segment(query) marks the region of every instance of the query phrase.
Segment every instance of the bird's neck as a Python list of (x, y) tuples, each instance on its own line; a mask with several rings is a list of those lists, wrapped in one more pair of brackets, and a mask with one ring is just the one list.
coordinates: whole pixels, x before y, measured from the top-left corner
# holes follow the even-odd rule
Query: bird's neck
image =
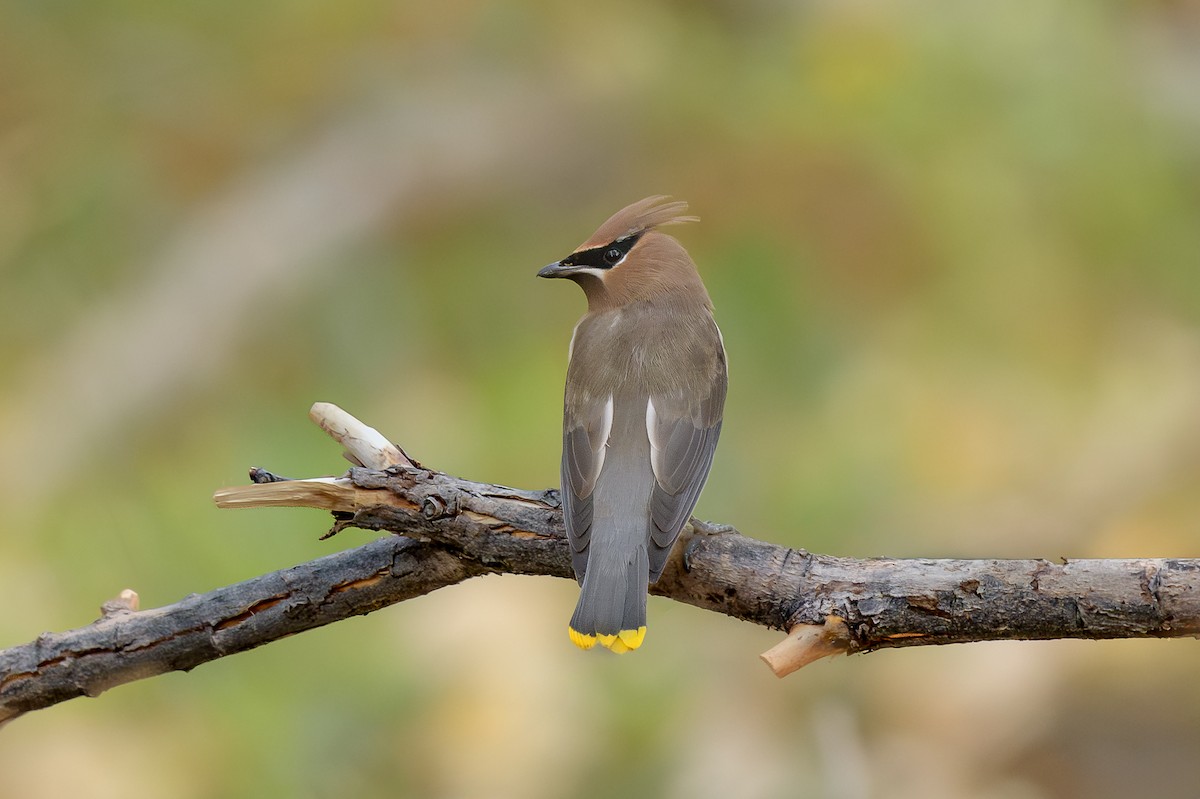
[(649, 302), (683, 310), (711, 309), (711, 301), (698, 275), (692, 269), (682, 274), (645, 277), (641, 279), (620, 281), (606, 280), (590, 275), (580, 275), (579, 283), (587, 298), (589, 312), (593, 314), (616, 310), (636, 303)]

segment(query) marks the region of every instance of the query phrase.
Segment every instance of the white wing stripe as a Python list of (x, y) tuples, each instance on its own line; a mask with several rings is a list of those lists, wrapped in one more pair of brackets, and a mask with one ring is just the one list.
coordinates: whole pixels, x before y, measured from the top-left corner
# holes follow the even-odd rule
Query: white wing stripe
[(597, 480), (602, 469), (608, 446), (613, 421), (614, 403), (614, 397), (610, 394), (606, 403), (601, 420), (598, 438), (589, 441), (595, 454), (595, 464), (592, 479), (593, 483)]
[(646, 428), (651, 450), (650, 454), (652, 470), (658, 480), (661, 474), (661, 451), (665, 442), (659, 441), (658, 430), (659, 426), (657, 413), (654, 407), (652, 399), (648, 399), (646, 413)]

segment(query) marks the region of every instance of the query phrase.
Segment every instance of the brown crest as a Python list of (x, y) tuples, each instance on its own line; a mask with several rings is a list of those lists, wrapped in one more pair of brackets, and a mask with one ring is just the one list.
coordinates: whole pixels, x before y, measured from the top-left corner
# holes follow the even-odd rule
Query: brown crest
[(615, 213), (606, 221), (576, 251), (602, 246), (621, 238), (642, 233), (653, 228), (664, 225), (699, 221), (698, 217), (685, 214), (688, 206), (685, 201), (671, 201), (669, 197), (664, 195), (655, 195), (636, 202)]

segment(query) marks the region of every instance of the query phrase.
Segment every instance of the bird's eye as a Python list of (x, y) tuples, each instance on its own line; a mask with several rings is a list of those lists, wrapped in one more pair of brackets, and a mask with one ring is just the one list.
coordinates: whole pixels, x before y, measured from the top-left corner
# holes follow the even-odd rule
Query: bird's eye
[(614, 247), (607, 250), (604, 254), (604, 258), (605, 262), (611, 265), (614, 265), (620, 261), (623, 256), (622, 250)]

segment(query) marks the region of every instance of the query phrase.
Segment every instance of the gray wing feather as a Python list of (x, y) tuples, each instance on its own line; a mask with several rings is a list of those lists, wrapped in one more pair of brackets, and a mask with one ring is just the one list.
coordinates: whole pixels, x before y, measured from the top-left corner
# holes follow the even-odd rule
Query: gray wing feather
[(565, 526), (571, 546), (572, 564), (578, 579), (582, 580), (585, 572), (591, 536), (593, 513), (593, 492), (603, 464), (606, 444), (612, 425), (612, 398), (590, 404), (583, 419), (564, 418), (564, 438), (561, 471), (562, 499)]
[(721, 418), (726, 385), (722, 378), (712, 386), (711, 393), (700, 402), (692, 404), (680, 397), (651, 396), (647, 416), (647, 430), (652, 446), (652, 465), (656, 482), (651, 498), (651, 519), (649, 560), (651, 581), (656, 580), (661, 573), (672, 545), (691, 515), (709, 473), (721, 429)]
[[(582, 579), (585, 569), (592, 524), (592, 497), (586, 476), (591, 471), (586, 459), (590, 456), (586, 433), (580, 426), (564, 433), (564, 441), (561, 471), (562, 501), (565, 525), (571, 547), (572, 563), (578, 579)], [(586, 497), (579, 495), (587, 489)]]

